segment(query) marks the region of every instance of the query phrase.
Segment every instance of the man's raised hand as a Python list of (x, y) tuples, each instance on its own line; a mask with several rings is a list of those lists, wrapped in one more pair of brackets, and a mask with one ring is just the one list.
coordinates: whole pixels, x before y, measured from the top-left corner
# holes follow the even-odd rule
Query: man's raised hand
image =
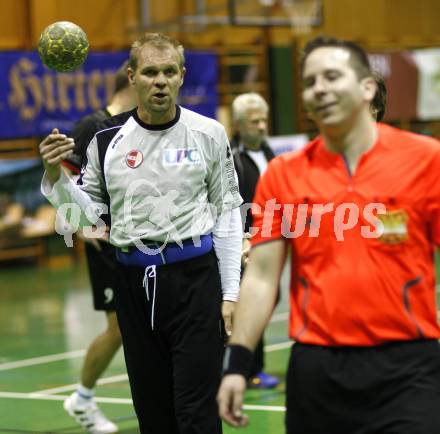
[(61, 170), (60, 165), (61, 161), (67, 157), (73, 152), (74, 145), (74, 140), (59, 132), (58, 128), (54, 128), (51, 133), (40, 143), (39, 148), (40, 154), (48, 177), (52, 184), (54, 183), (59, 179)]

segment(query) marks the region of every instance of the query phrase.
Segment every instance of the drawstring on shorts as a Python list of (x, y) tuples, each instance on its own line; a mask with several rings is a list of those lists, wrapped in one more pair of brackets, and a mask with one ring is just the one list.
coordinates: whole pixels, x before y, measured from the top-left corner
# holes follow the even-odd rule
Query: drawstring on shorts
[(149, 286), (149, 279), (153, 277), (153, 295), (152, 299), (151, 318), (151, 329), (154, 330), (154, 311), (155, 307), (156, 287), (156, 265), (146, 266), (144, 276), (142, 284), (146, 292), (147, 300), (150, 301)]

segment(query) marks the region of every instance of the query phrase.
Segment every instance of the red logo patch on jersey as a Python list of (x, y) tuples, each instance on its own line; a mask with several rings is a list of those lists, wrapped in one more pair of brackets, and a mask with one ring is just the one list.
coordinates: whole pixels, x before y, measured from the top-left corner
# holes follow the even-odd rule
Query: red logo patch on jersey
[(131, 150), (126, 156), (126, 162), (129, 167), (134, 169), (135, 168), (139, 167), (142, 162), (143, 162), (143, 155), (140, 151), (136, 150)]

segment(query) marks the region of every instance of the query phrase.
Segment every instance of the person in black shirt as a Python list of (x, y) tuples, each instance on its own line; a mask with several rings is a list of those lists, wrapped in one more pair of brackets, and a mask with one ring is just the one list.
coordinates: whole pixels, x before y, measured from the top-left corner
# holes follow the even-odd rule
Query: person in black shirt
[(373, 72), (373, 77), (376, 81), (377, 87), (376, 93), (370, 105), (370, 110), (373, 117), (377, 122), (381, 122), (383, 119), (385, 114), (387, 99), (387, 91), (385, 81), (383, 77), (377, 72)]

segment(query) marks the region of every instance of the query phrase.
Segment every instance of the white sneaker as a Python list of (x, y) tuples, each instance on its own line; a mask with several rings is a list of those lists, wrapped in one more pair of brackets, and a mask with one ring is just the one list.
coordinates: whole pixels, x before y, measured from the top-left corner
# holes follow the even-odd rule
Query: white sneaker
[(76, 391), (64, 401), (64, 408), (68, 414), (74, 418), (76, 422), (82, 426), (89, 434), (107, 434), (116, 433), (118, 430), (117, 426), (107, 418), (97, 406), (93, 399), (92, 399), (84, 405), (78, 403), (78, 393)]

